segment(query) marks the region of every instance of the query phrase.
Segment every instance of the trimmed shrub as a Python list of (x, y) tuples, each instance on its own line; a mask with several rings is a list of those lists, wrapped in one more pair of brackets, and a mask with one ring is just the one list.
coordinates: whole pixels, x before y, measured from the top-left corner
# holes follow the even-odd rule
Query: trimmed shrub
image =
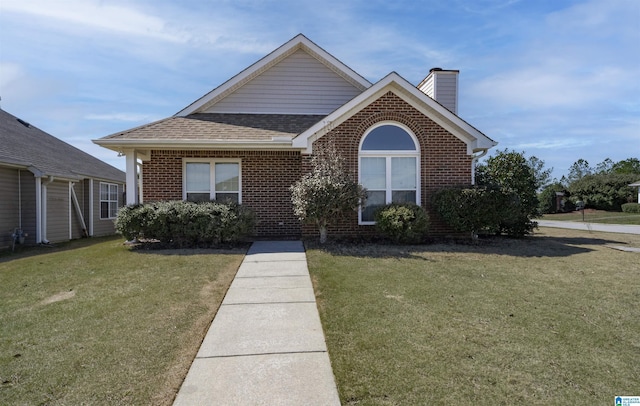
[(234, 243), (251, 234), (255, 221), (254, 213), (249, 209), (234, 203), (203, 202), (199, 203), (180, 201), (170, 201), (166, 202), (157, 202), (141, 205), (127, 206), (119, 210), (116, 222), (116, 231), (122, 234), (129, 240), (136, 238), (143, 238), (152, 239), (178, 247), (213, 246), (222, 243)]
[(419, 243), (423, 241), (429, 227), (429, 217), (425, 209), (418, 205), (409, 203), (399, 204), (393, 204), (385, 205), (375, 212), (376, 229), (383, 235), (395, 243), (401, 244), (414, 243)]
[(521, 236), (530, 233), (537, 224), (531, 221), (527, 213), (523, 212), (518, 195), (500, 189), (487, 187), (459, 187), (442, 189), (435, 193), (433, 197), (433, 204), (436, 211), (449, 226), (456, 231), (470, 233), (474, 239), (479, 233), (498, 234), (503, 233), (512, 236)]
[(626, 204), (622, 204), (622, 211), (626, 213), (640, 213), (640, 203), (624, 203)]

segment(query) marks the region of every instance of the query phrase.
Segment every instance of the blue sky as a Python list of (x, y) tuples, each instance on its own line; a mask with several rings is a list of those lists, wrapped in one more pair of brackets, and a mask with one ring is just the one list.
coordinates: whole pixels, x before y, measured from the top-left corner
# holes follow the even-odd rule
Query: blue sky
[(433, 66), (460, 70), (459, 115), (499, 143), (498, 149), (509, 148), (539, 157), (560, 178), (579, 157), (587, 160), (593, 166), (607, 158), (617, 161), (640, 156), (640, 0), (453, 0), (445, 1), (329, 0), (216, 0), (210, 1), (130, 0), (1, 0), (0, 5), (0, 106), (6, 111), (123, 170), (124, 158), (94, 144), (91, 140), (172, 115), (301, 32), (374, 84), (392, 70), (417, 85)]

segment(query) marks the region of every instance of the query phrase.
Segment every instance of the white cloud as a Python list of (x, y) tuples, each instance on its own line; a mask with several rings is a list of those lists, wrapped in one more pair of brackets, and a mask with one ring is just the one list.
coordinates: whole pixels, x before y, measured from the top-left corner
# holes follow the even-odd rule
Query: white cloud
[(108, 114), (87, 114), (84, 118), (88, 120), (109, 121), (136, 122), (150, 122), (158, 120), (162, 118), (156, 115), (140, 113), (110, 113)]
[(25, 14), (49, 19), (58, 20), (65, 23), (130, 35), (145, 37), (180, 43), (186, 42), (189, 38), (187, 34), (169, 26), (166, 21), (159, 17), (146, 14), (131, 7), (111, 4), (90, 0), (72, 0), (56, 1), (55, 6), (48, 0), (2, 0), (1, 7), (4, 13), (9, 12)]

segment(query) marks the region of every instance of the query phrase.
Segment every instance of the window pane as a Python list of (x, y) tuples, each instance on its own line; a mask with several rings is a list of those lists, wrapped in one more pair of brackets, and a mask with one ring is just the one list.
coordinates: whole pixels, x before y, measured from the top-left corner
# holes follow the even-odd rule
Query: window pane
[(362, 150), (409, 150), (414, 151), (416, 150), (416, 146), (411, 136), (402, 128), (394, 125), (383, 125), (376, 128), (367, 135), (362, 145)]
[(100, 200), (108, 200), (109, 198), (109, 184), (104, 183), (100, 183)]
[(392, 202), (395, 203), (416, 203), (417, 205), (416, 198), (416, 191), (414, 190), (412, 191), (392, 191)]
[(380, 207), (384, 206), (386, 202), (386, 192), (382, 191), (367, 191), (367, 198), (365, 204), (362, 208), (361, 220), (364, 222), (370, 222), (374, 221), (374, 214), (376, 210)]
[(361, 158), (361, 184), (368, 189), (386, 189), (386, 158), (382, 157), (372, 157), (370, 158)]
[(207, 163), (186, 163), (186, 191), (199, 191), (201, 192), (210, 190), (210, 165)]
[(239, 199), (239, 197), (238, 193), (216, 193), (216, 201), (223, 203), (227, 202), (231, 202), (238, 203)]
[(109, 191), (110, 189), (109, 196), (109, 200), (118, 202), (118, 186), (116, 185), (109, 185)]
[(206, 192), (208, 193), (187, 193), (187, 201), (196, 202), (206, 202), (211, 200), (210, 197), (210, 193)]
[(215, 188), (216, 192), (221, 191), (239, 191), (239, 163), (215, 163)]
[(409, 158), (403, 158), (393, 157), (391, 160), (391, 173), (392, 177), (391, 186), (392, 189), (416, 189), (416, 158), (413, 157)]
[(114, 218), (117, 217), (118, 207), (118, 206), (117, 202), (112, 202), (110, 203), (109, 204), (109, 216), (110, 218)]
[(101, 202), (100, 205), (100, 217), (101, 219), (105, 219), (109, 218), (109, 203), (107, 202)]

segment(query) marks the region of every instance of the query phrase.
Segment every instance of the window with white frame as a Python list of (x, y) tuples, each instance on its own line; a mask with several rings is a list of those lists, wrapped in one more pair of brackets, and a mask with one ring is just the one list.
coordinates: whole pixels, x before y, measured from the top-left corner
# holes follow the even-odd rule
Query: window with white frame
[(116, 218), (118, 210), (118, 184), (105, 183), (101, 182), (100, 185), (100, 219), (112, 219)]
[(360, 182), (367, 190), (367, 199), (365, 203), (360, 209), (360, 224), (374, 224), (374, 213), (380, 207), (390, 203), (413, 203), (420, 204), (419, 150), (416, 138), (408, 128), (398, 123), (392, 122), (382, 122), (369, 129), (361, 141), (359, 153), (359, 174)]
[(241, 203), (241, 169), (240, 160), (218, 159), (185, 159), (183, 170), (183, 200), (198, 202), (214, 200), (221, 202), (232, 202)]

